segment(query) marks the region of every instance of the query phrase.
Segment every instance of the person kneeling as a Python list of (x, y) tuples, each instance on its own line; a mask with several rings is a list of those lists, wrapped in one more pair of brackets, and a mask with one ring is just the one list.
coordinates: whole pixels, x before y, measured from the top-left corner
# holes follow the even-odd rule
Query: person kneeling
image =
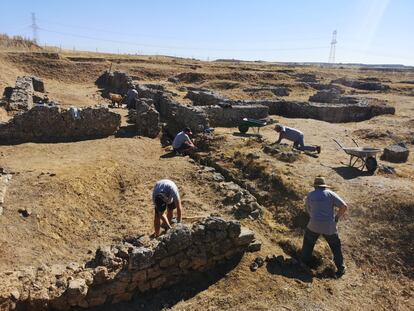
[[(181, 222), (182, 216), (182, 207), (179, 193), (178, 189), (176, 185), (172, 180), (164, 179), (157, 182), (154, 187), (152, 196), (155, 209), (154, 222), (154, 236), (156, 237), (160, 235), (161, 220), (168, 230), (170, 229), (173, 216), (174, 209), (178, 210), (177, 211), (177, 222)], [(167, 209), (167, 215), (164, 214)]]
[(192, 133), (190, 128), (185, 128), (185, 129), (177, 134), (173, 141), (172, 146), (174, 150), (177, 154), (187, 154), (196, 148), (190, 137)]

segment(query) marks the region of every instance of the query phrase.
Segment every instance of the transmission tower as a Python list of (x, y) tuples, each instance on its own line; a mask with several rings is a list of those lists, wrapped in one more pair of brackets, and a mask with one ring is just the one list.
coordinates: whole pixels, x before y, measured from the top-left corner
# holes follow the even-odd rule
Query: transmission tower
[(337, 39), (336, 41), (337, 32), (338, 31), (334, 30), (332, 36), (332, 38), (330, 52), (328, 63), (335, 63), (335, 57), (336, 47)]
[(36, 18), (35, 13), (31, 13), (32, 21), (31, 27), (33, 32), (33, 38), (32, 38), (37, 44), (39, 40), (38, 39), (38, 30), (39, 28), (36, 22)]

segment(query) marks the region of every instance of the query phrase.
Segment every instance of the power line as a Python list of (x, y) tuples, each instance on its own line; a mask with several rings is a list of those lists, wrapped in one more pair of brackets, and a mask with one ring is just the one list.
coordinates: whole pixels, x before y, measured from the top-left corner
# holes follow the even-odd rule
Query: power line
[(148, 44), (140, 43), (129, 41), (116, 40), (100, 38), (90, 36), (64, 32), (56, 31), (48, 29), (42, 27), (38, 27), (43, 31), (54, 33), (65, 36), (69, 36), (81, 38), (98, 41), (114, 43), (131, 45), (143, 47), (160, 48), (168, 49), (191, 50), (198, 50), (221, 51), (227, 51), (231, 52), (244, 51), (287, 51), (302, 50), (306, 50), (327, 49), (327, 46), (309, 47), (285, 48), (278, 48), (256, 49), (225, 49), (221, 48), (199, 47), (167, 46), (165, 45)]
[[(186, 40), (184, 41), (191, 40), (182, 37), (178, 38), (178, 37), (165, 36), (151, 35), (143, 33), (129, 33), (124, 31), (120, 32), (104, 29), (74, 25), (53, 21), (42, 19), (39, 20), (44, 24), (49, 24), (56, 25), (68, 28), (74, 28), (93, 31), (97, 32), (101, 32), (107, 34), (112, 34), (128, 36), (133, 37), (143, 37), (155, 39), (167, 39), (181, 41)], [(307, 36), (301, 39), (293, 39), (290, 37), (285, 37), (288, 39), (283, 39), (283, 42), (300, 42), (312, 40), (326, 40), (326, 36), (312, 37)], [(245, 37), (239, 41), (229, 40), (224, 41), (227, 43), (242, 42), (246, 42), (246, 38), (250, 40), (256, 38), (254, 37)], [(275, 42), (281, 42), (278, 40), (261, 40), (255, 42), (262, 42), (266, 43)], [(203, 40), (196, 40), (198, 42), (207, 42), (209, 41)], [(213, 42), (218, 42), (215, 38)], [(195, 42), (195, 40), (191, 39), (192, 42)]]

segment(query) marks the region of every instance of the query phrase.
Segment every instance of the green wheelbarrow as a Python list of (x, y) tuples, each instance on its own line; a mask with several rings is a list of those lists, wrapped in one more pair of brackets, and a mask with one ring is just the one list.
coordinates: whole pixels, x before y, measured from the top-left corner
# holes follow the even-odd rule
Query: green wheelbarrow
[(243, 118), (238, 127), (240, 133), (245, 134), (249, 129), (250, 128), (257, 128), (257, 133), (259, 133), (260, 128), (265, 126), (266, 124), (267, 126), (267, 121), (265, 120), (256, 119), (248, 118)]

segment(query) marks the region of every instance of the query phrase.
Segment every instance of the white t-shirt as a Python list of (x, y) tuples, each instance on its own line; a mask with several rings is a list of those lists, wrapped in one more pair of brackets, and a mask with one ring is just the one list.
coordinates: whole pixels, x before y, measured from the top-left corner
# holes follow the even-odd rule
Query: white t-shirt
[(155, 204), (155, 198), (158, 194), (163, 193), (165, 196), (167, 200), (167, 204), (172, 204), (170, 203), (177, 202), (180, 198), (178, 188), (174, 182), (170, 180), (166, 179), (165, 179), (158, 181), (154, 187), (152, 196), (154, 204)]
[(186, 142), (190, 142), (191, 141), (189, 137), (185, 132), (182, 131), (178, 133), (174, 139), (173, 144), (172, 142), (172, 147), (175, 149), (179, 149), (182, 145), (182, 144)]

